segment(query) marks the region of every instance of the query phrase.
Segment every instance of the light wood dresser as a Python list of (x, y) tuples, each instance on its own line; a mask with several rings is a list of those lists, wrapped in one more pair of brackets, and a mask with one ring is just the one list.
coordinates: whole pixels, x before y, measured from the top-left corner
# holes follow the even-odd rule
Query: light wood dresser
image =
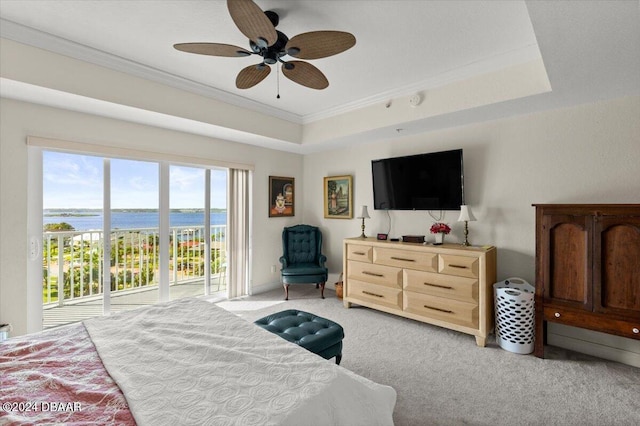
[(344, 305), (348, 308), (355, 304), (454, 330), (473, 335), (478, 346), (485, 346), (487, 335), (492, 331), (494, 322), (493, 307), (493, 285), (496, 280), (496, 247), (465, 247), (455, 244), (446, 244), (437, 246), (412, 243), (381, 241), (371, 238), (350, 238), (344, 240)]

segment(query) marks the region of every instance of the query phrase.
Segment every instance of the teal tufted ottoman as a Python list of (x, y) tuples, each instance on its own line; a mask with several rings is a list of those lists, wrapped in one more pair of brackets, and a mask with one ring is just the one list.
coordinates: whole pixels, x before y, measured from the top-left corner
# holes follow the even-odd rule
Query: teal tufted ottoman
[(340, 364), (342, 356), (342, 342), (344, 335), (343, 328), (337, 323), (310, 313), (296, 310), (286, 310), (261, 318), (254, 322), (259, 326), (326, 359), (336, 357), (336, 364)]

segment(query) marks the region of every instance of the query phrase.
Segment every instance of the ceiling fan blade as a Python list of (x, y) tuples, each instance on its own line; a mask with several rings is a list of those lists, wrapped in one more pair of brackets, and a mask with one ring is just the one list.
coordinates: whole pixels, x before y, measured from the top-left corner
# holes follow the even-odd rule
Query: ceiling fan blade
[(242, 57), (251, 55), (251, 52), (243, 48), (234, 45), (215, 43), (179, 43), (174, 45), (175, 49), (185, 52), (206, 55), (228, 57)]
[(301, 85), (311, 88), (321, 90), (329, 86), (329, 82), (323, 73), (316, 67), (309, 63), (301, 61), (290, 61), (283, 64), (282, 71), (285, 76), (291, 80)]
[(241, 32), (259, 46), (265, 47), (273, 45), (276, 42), (278, 37), (274, 26), (262, 10), (251, 0), (227, 0), (227, 4), (229, 12), (235, 24)]
[(258, 64), (249, 66), (241, 70), (237, 76), (236, 81), (236, 87), (240, 89), (247, 89), (252, 87), (259, 83), (263, 80), (269, 75), (271, 71), (270, 67), (263, 64)]
[(297, 35), (290, 39), (285, 48), (291, 56), (301, 59), (318, 59), (334, 55), (345, 51), (354, 46), (356, 42), (355, 36), (351, 33), (338, 31), (314, 31)]

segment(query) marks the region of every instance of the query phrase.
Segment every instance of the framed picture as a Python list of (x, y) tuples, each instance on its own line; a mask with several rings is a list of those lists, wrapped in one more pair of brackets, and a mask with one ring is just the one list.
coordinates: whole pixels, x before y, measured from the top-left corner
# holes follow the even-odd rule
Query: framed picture
[(347, 175), (343, 176), (324, 177), (324, 218), (347, 219), (351, 219), (353, 215), (352, 188), (352, 176)]
[(273, 217), (294, 216), (295, 210), (295, 189), (294, 185), (295, 179), (292, 177), (285, 177), (269, 176), (269, 217)]

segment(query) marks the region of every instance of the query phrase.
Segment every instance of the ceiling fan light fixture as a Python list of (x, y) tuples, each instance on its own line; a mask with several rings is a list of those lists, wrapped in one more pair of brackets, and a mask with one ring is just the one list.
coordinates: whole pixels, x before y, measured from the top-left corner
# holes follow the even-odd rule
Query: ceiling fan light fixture
[(268, 46), (268, 42), (265, 38), (261, 37), (258, 37), (256, 41), (256, 45), (260, 48), (266, 49)]
[(254, 53), (259, 54), (261, 50), (261, 49), (253, 40), (249, 40), (249, 44), (251, 48)]

